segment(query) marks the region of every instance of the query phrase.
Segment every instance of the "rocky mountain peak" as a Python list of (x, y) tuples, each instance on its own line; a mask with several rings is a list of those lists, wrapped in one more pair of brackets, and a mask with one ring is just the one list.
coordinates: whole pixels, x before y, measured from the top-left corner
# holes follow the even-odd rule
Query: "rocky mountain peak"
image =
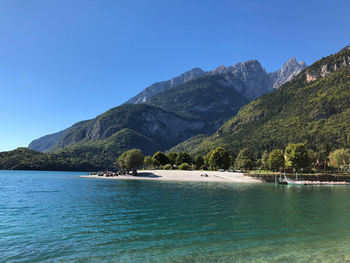
[(239, 72), (252, 71), (256, 72), (260, 71), (264, 71), (266, 73), (265, 69), (261, 66), (260, 62), (256, 60), (249, 60), (245, 62), (240, 62), (232, 66), (220, 66), (214, 70), (210, 72), (211, 75), (220, 74), (225, 74), (230, 73), (235, 74)]
[(301, 61), (298, 62), (295, 57), (290, 58), (286, 63), (285, 61), (285, 64), (283, 66), (281, 70), (282, 72), (284, 71), (288, 71), (302, 68), (306, 68), (306, 66), (305, 62)]
[(284, 84), (284, 83), (289, 81), (291, 80), (308, 66), (302, 61), (297, 61), (295, 57), (292, 57), (286, 62), (285, 63), (281, 69), (270, 74), (271, 80), (273, 84), (273, 88), (277, 88)]
[(223, 79), (224, 84), (233, 88), (237, 91), (242, 93), (247, 99), (254, 99), (266, 93), (271, 92), (286, 82), (294, 78), (299, 73), (306, 68), (306, 64), (302, 61), (298, 62), (294, 56), (284, 64), (281, 70), (271, 73), (267, 73), (265, 69), (258, 60), (255, 59), (237, 63), (237, 64), (230, 66), (220, 66), (212, 71), (206, 72), (199, 68), (194, 68), (178, 76), (165, 81), (157, 82), (148, 87), (125, 103), (132, 104), (146, 103), (154, 95), (164, 91), (181, 85), (185, 83), (199, 78), (205, 76), (217, 76)]
[(231, 87), (240, 93), (249, 100), (254, 99), (260, 96), (273, 90), (270, 84), (269, 77), (265, 70), (262, 66), (259, 61), (255, 60), (250, 60), (238, 63), (232, 66), (221, 66), (212, 71), (207, 74), (212, 75), (218, 75), (222, 80), (222, 84)]

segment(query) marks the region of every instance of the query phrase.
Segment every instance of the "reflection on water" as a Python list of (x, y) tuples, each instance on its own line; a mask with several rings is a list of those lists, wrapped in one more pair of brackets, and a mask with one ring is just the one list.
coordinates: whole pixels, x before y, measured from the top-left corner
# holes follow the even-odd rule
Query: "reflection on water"
[(116, 262), (290, 262), (343, 262), (350, 261), (350, 233), (348, 221), (350, 217), (350, 186), (278, 186), (271, 184), (180, 183), (176, 182), (134, 181), (103, 180), (79, 178), (79, 173), (49, 172), (16, 172), (0, 171), (0, 262), (41, 261)]

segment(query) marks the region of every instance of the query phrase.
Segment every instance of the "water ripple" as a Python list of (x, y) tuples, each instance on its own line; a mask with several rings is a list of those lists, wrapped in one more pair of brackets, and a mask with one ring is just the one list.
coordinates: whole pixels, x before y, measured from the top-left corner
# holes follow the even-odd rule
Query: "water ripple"
[(350, 204), (348, 200), (350, 187), (288, 187), (269, 184), (256, 184), (184, 183), (171, 182), (94, 180), (79, 178), (79, 173), (47, 172), (12, 172), (0, 171), (0, 262), (179, 262), (343, 262), (350, 261), (350, 231), (348, 225), (350, 214)]

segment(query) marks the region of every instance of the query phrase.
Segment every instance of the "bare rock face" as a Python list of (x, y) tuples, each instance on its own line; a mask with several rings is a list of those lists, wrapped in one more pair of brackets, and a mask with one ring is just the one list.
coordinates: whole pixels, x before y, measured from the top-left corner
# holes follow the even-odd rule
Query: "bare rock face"
[[(327, 76), (328, 75), (340, 68), (345, 67), (350, 65), (350, 56), (342, 56), (337, 60), (332, 63), (328, 63), (323, 65), (322, 66), (319, 70), (312, 70), (314, 69), (307, 70), (306, 75), (306, 80), (308, 83)], [(342, 51), (345, 50), (350, 50), (350, 45), (346, 48), (342, 49)]]
[(165, 90), (173, 87), (178, 86), (191, 80), (193, 80), (206, 74), (204, 71), (199, 68), (195, 68), (182, 74), (169, 80), (160, 82), (157, 82), (146, 88), (140, 93), (129, 100), (125, 103), (134, 104), (143, 103), (147, 101), (150, 97), (156, 94)]
[(286, 62), (283, 66), (281, 70), (276, 71), (270, 74), (271, 80), (273, 84), (273, 88), (277, 88), (284, 84), (285, 83), (291, 80), (297, 75), (301, 72), (306, 69), (307, 65), (302, 61), (297, 62), (296, 58), (292, 57), (291, 59)]
[(226, 85), (232, 86), (237, 91), (250, 100), (255, 99), (264, 94), (269, 93), (292, 79), (307, 67), (305, 63), (301, 61), (298, 63), (294, 57), (285, 63), (282, 69), (271, 73), (267, 73), (260, 63), (256, 60), (251, 60), (243, 63), (239, 63), (233, 66), (226, 67), (222, 66), (219, 67), (215, 70), (210, 72), (209, 74), (216, 75), (225, 75)]
[(140, 114), (139, 119), (141, 124), (140, 131), (143, 134), (152, 138), (160, 138), (163, 140), (169, 141), (173, 143), (179, 142), (192, 136), (198, 132), (202, 130), (205, 124), (204, 121), (198, 120), (187, 120), (182, 118), (177, 115), (157, 109), (151, 109), (153, 110), (143, 112)]
[(346, 66), (350, 65), (350, 57), (343, 57), (342, 61), (341, 61), (337, 63), (331, 64), (327, 64), (323, 66), (322, 66), (320, 75), (322, 76), (320, 77), (324, 77), (328, 75), (333, 72), (342, 67), (346, 67)]
[(222, 81), (223, 84), (231, 87), (240, 93), (249, 100), (254, 99), (262, 95), (273, 91), (270, 81), (268, 73), (266, 71), (257, 60), (250, 60), (243, 63), (239, 63), (233, 66), (221, 66), (208, 74), (213, 75), (220, 75), (224, 77)]
[(256, 60), (250, 60), (242, 63), (238, 63), (232, 66), (220, 66), (213, 71), (205, 72), (199, 68), (195, 68), (169, 80), (155, 83), (145, 89), (137, 95), (126, 102), (129, 104), (136, 104), (148, 102), (151, 97), (168, 89), (179, 86), (185, 83), (199, 78), (205, 76), (223, 76), (222, 84), (231, 87), (237, 91), (242, 93), (243, 96), (250, 100), (254, 99), (264, 94), (271, 92), (288, 81), (289, 81), (306, 68), (306, 64), (303, 62), (297, 62), (295, 58), (292, 58), (285, 63), (282, 69), (271, 73), (267, 73), (260, 63)]

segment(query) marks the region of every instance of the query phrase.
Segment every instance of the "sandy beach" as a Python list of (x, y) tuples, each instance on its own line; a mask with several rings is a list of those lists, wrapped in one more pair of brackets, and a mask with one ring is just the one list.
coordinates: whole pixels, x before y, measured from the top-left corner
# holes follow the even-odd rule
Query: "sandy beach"
[[(80, 177), (89, 178), (107, 179), (114, 180), (155, 180), (164, 181), (203, 182), (217, 182), (240, 183), (258, 183), (263, 181), (251, 177), (245, 176), (241, 173), (228, 172), (212, 171), (197, 171), (163, 170), (140, 170), (137, 176), (127, 175), (123, 175), (112, 177), (99, 176), (95, 175), (90, 175), (82, 176)], [(200, 176), (207, 173), (208, 177)]]

